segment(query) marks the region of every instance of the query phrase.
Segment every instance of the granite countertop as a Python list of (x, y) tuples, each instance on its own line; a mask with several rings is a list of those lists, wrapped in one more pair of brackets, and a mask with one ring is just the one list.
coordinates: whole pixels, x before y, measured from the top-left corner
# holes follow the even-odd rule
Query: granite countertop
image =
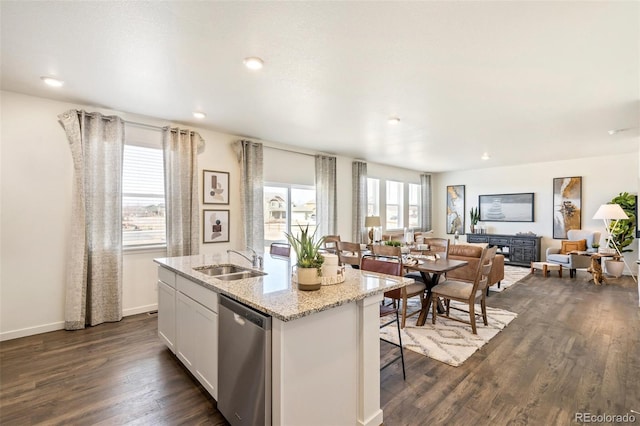
[(264, 276), (230, 281), (223, 281), (197, 271), (193, 268), (219, 264), (233, 264), (251, 268), (250, 263), (235, 254), (225, 254), (214, 254), (153, 259), (156, 263), (173, 271), (182, 276), (207, 288), (236, 300), (283, 321), (290, 321), (344, 304), (360, 300), (372, 295), (403, 287), (414, 282), (411, 278), (396, 277), (348, 268), (345, 272), (345, 282), (337, 284), (324, 285), (317, 291), (298, 291), (297, 284), (291, 280), (291, 260), (267, 254), (264, 257)]

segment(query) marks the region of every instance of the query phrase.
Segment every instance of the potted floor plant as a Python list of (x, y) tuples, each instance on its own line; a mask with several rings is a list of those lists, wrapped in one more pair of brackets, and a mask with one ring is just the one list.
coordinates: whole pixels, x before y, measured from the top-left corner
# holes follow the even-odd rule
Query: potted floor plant
[[(634, 240), (636, 224), (636, 197), (624, 191), (612, 199), (610, 203), (620, 205), (629, 218), (619, 220), (616, 225), (611, 231), (611, 240), (609, 243), (609, 248), (615, 248), (614, 241), (621, 254), (632, 251), (632, 249), (627, 248)], [(608, 274), (618, 278), (622, 275), (624, 268), (624, 262), (619, 257), (605, 261), (605, 267)]]
[(293, 250), (296, 254), (297, 260), (295, 274), (295, 278), (298, 284), (300, 290), (309, 291), (321, 289), (321, 269), (324, 259), (320, 253), (320, 249), (324, 241), (324, 237), (315, 240), (315, 231), (310, 235), (308, 224), (304, 227), (298, 225), (300, 229), (298, 236), (292, 233), (285, 233), (287, 239)]

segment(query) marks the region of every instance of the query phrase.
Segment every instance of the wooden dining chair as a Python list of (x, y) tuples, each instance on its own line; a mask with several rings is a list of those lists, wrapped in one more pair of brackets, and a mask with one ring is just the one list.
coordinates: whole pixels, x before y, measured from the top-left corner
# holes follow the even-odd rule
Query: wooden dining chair
[[(384, 296), (393, 300), (393, 305), (395, 308), (397, 302), (401, 302), (402, 313), (401, 328), (405, 327), (407, 318), (414, 315), (419, 314), (423, 303), (427, 286), (423, 281), (417, 281), (402, 288), (389, 291), (384, 293)], [(397, 262), (402, 266), (402, 255), (400, 247), (383, 245), (374, 245), (372, 248), (373, 254), (377, 256), (382, 256), (391, 259), (397, 259)], [(414, 297), (419, 295), (420, 301), (419, 309), (412, 312), (407, 312), (407, 304), (409, 299)], [(403, 272), (403, 268), (401, 266), (401, 273)]]
[(360, 264), (362, 256), (361, 248), (360, 244), (351, 242), (339, 241), (337, 243), (337, 252), (339, 260), (340, 265), (348, 264), (352, 266), (352, 268), (356, 269), (360, 268)]
[(284, 243), (279, 243), (275, 242), (270, 245), (270, 254), (273, 255), (286, 257), (290, 257), (290, 254), (291, 248), (290, 244)]
[[(465, 281), (450, 280), (448, 279), (440, 283), (432, 289), (433, 302), (432, 317), (432, 323), (436, 325), (437, 309), (437, 303), (438, 297), (442, 297), (445, 301), (446, 310), (445, 315), (440, 316), (471, 325), (473, 334), (477, 334), (476, 325), (475, 302), (479, 297), (480, 301), (483, 321), (485, 326), (488, 325), (486, 309), (486, 289), (489, 276), (497, 250), (496, 246), (489, 248), (484, 248), (475, 273), (475, 277), (472, 283)], [(469, 316), (469, 322), (462, 319), (450, 316), (450, 309), (468, 312)], [(468, 311), (449, 306), (451, 300), (462, 302), (468, 304)]]
[(338, 249), (337, 244), (340, 240), (341, 240), (340, 235), (326, 235), (324, 238), (323, 247), (325, 251), (329, 253), (336, 254)]
[[(426, 251), (431, 254), (437, 253), (440, 258), (447, 258), (448, 253), (449, 249), (450, 241), (449, 239), (441, 238), (424, 238), (422, 244), (430, 247)], [(425, 250), (419, 250), (423, 252)]]
[[(403, 376), (403, 379), (406, 380), (406, 376), (404, 360), (404, 352), (402, 344), (402, 340), (398, 309), (394, 306), (380, 304), (379, 313), (380, 318), (385, 318), (393, 315), (393, 319), (383, 322), (381, 321), (380, 329), (392, 324), (395, 322), (397, 327), (399, 344), (382, 337), (379, 338), (385, 342), (400, 348), (400, 355), (394, 357), (379, 368), (382, 370), (389, 366), (397, 360), (401, 360)], [(365, 255), (361, 260), (361, 270), (387, 274), (389, 275), (402, 276), (402, 265), (400, 262), (390, 261), (387, 259), (383, 260), (375, 256), (369, 255)]]

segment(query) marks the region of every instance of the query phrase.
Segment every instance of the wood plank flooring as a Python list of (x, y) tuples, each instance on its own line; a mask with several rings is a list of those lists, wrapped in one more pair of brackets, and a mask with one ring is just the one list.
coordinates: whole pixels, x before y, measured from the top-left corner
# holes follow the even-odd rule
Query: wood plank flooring
[[(519, 317), (460, 367), (453, 367), (406, 350), (407, 380), (403, 382), (399, 362), (381, 372), (381, 397), (386, 425), (505, 425), (573, 425), (576, 411), (594, 414), (625, 414), (640, 410), (640, 310), (638, 306), (636, 284), (628, 277), (610, 281), (612, 285), (596, 287), (589, 280), (589, 273), (579, 272), (577, 278), (529, 276), (513, 287), (501, 293), (492, 293), (487, 305), (517, 312)], [(216, 403), (157, 339), (157, 317), (145, 314), (126, 318), (120, 322), (72, 332), (58, 331), (0, 343), (0, 425), (94, 425), (174, 425), (183, 424), (222, 425), (227, 423), (216, 409)], [(391, 347), (383, 346), (383, 357)]]

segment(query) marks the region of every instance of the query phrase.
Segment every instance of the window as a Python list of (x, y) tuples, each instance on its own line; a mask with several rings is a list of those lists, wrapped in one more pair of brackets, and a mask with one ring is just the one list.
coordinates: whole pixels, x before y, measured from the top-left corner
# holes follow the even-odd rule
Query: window
[(152, 245), (166, 245), (166, 239), (163, 155), (162, 149), (125, 144), (124, 148), (122, 189), (123, 195), (123, 247), (147, 246)]
[(286, 241), (285, 232), (295, 234), (299, 232), (298, 225), (304, 226), (309, 225), (310, 234), (316, 231), (316, 192), (314, 187), (294, 185), (282, 185), (272, 184), (264, 186), (264, 231), (265, 251), (268, 252), (271, 243)]
[(403, 227), (403, 213), (403, 193), (404, 185), (402, 182), (390, 181), (386, 181), (386, 229), (399, 229)]
[(417, 228), (421, 226), (420, 221), (420, 209), (421, 189), (421, 185), (409, 183), (408, 186), (408, 196), (409, 200), (408, 207), (408, 226), (411, 228)]
[(367, 178), (367, 216), (380, 216), (380, 183), (379, 179)]

